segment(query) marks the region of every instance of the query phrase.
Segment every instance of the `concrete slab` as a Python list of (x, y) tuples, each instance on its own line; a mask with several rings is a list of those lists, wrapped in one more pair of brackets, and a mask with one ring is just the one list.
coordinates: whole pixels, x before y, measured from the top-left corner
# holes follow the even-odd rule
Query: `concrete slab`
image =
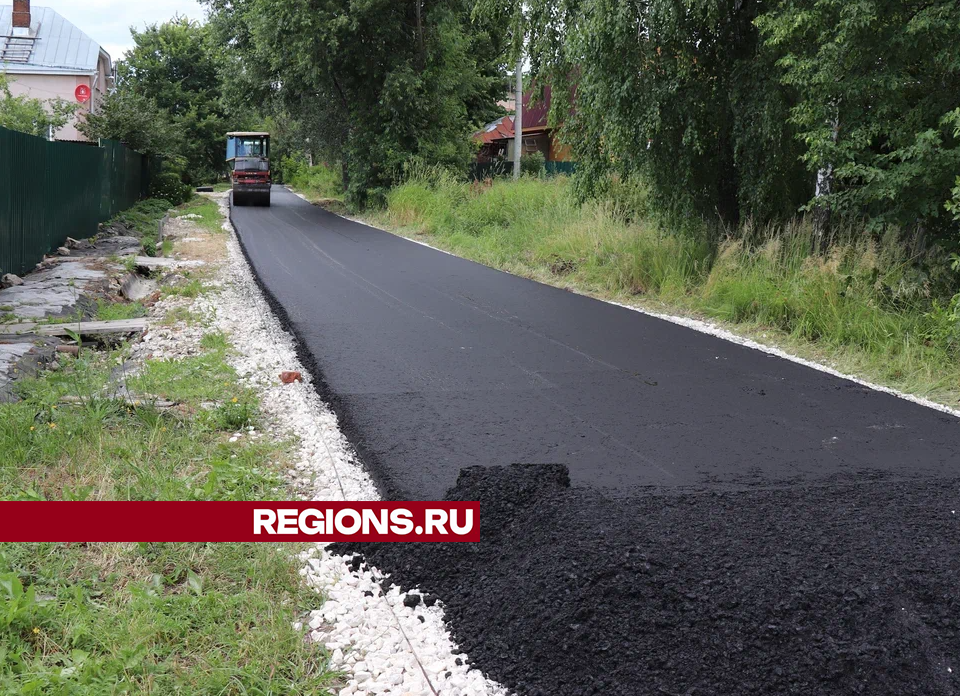
[(121, 285), (121, 294), (127, 299), (131, 301), (137, 301), (148, 297), (156, 291), (158, 286), (157, 282), (152, 280), (143, 278), (137, 274), (131, 273), (123, 281)]
[(40, 318), (65, 315), (75, 306), (84, 292), (92, 292), (108, 280), (108, 275), (99, 261), (88, 259), (65, 259), (55, 265), (24, 276), (22, 285), (0, 290), (0, 315), (9, 313), (21, 318)]

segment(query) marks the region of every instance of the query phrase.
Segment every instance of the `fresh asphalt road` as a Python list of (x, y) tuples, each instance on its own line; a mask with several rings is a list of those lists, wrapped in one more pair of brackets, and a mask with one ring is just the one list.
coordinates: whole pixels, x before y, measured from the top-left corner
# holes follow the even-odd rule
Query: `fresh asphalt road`
[(329, 213), (275, 187), (272, 208), (234, 207), (233, 220), (258, 278), (285, 315), (344, 422), (348, 436), (390, 497), (439, 500), (464, 466), (559, 462), (569, 467), (572, 484), (625, 493), (647, 487), (688, 489), (775, 486), (882, 475), (897, 477), (950, 477), (960, 469), (960, 419), (818, 371), (644, 314), (502, 273)]

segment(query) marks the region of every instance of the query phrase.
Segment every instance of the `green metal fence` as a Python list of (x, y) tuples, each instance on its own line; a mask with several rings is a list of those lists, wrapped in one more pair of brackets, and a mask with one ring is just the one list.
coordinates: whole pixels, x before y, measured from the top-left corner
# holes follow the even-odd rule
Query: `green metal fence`
[(45, 254), (62, 245), (68, 236), (81, 239), (93, 236), (99, 224), (132, 205), (145, 196), (149, 187), (149, 159), (116, 142), (102, 140), (99, 145), (65, 142), (53, 142), (0, 127), (0, 273), (21, 274), (33, 268)]
[[(480, 163), (471, 163), (468, 168), (467, 178), (471, 181), (481, 181), (487, 178), (510, 177), (513, 173), (513, 161), (497, 160), (492, 162)], [(560, 175), (572, 175), (576, 170), (576, 162), (546, 161), (544, 174), (549, 177)]]
[(576, 172), (577, 162), (561, 161), (547, 161), (545, 164), (545, 169), (548, 176), (565, 175), (572, 175)]

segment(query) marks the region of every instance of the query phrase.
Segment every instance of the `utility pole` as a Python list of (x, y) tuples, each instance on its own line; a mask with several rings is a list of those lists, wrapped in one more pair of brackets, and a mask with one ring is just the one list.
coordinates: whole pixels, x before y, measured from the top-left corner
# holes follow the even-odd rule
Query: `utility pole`
[(516, 104), (514, 126), (515, 132), (514, 155), (514, 178), (519, 179), (521, 172), (522, 142), (522, 118), (523, 106), (522, 102), (523, 96), (523, 55), (518, 58), (516, 70)]

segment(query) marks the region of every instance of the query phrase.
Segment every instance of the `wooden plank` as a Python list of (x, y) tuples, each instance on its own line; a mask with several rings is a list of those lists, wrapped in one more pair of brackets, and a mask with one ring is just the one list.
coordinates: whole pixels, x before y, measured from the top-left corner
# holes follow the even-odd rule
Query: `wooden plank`
[(0, 324), (0, 335), (7, 334), (19, 334), (30, 333), (49, 336), (70, 336), (71, 331), (83, 336), (122, 333), (138, 333), (147, 330), (147, 320), (142, 318), (124, 320), (106, 321), (72, 322), (57, 324), (24, 323), (12, 324)]
[[(116, 400), (128, 406), (137, 407), (149, 406), (161, 410), (167, 410), (179, 405), (177, 402), (168, 401), (155, 396), (147, 396), (143, 397), (127, 396), (116, 397), (109, 400)], [(85, 398), (69, 395), (60, 397), (59, 402), (64, 404), (77, 405), (82, 405), (90, 401), (90, 397)]]

